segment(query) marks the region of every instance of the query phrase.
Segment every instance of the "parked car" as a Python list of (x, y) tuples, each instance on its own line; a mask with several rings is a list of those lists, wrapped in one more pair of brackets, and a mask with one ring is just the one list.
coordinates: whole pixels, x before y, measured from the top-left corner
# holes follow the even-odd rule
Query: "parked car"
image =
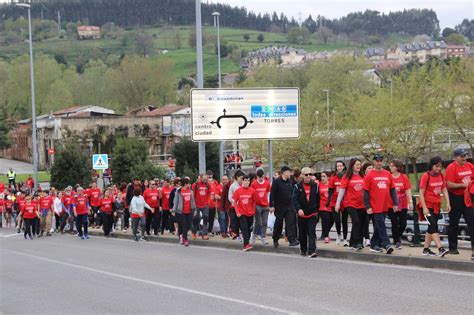
[[(414, 227), (413, 213), (407, 213), (407, 226), (403, 235), (403, 236), (407, 241), (411, 242), (413, 241)], [(438, 223), (440, 234), (441, 241), (447, 234), (447, 215), (441, 214)], [(428, 228), (427, 221), (419, 221), (420, 236), (423, 240)], [(389, 219), (388, 215), (385, 222), (387, 229), (388, 237), (392, 237), (392, 233), (390, 217)]]
[[(469, 241), (471, 236), (469, 233), (467, 225), (463, 216), (460, 219), (458, 229), (458, 233), (459, 239), (461, 239)], [(449, 225), (449, 217), (450, 216), (446, 215), (446, 221)]]

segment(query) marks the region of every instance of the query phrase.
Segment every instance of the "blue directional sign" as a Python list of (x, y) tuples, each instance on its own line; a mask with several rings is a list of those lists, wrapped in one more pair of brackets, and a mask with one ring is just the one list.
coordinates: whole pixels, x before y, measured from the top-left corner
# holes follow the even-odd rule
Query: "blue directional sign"
[(109, 168), (108, 163), (108, 155), (106, 154), (94, 154), (93, 157), (92, 161), (93, 169), (98, 170), (104, 170)]

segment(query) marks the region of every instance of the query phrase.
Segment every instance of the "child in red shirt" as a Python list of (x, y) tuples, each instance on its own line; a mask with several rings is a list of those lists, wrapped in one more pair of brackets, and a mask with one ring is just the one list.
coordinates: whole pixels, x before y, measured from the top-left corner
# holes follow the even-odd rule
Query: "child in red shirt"
[(252, 247), (249, 243), (250, 237), (250, 233), (253, 222), (253, 218), (255, 214), (256, 202), (258, 199), (256, 191), (250, 187), (250, 178), (247, 174), (243, 178), (242, 186), (237, 189), (234, 193), (232, 197), (234, 201), (234, 205), (237, 217), (239, 218), (240, 226), (243, 236), (244, 242), (244, 246), (243, 250), (247, 251), (252, 249)]

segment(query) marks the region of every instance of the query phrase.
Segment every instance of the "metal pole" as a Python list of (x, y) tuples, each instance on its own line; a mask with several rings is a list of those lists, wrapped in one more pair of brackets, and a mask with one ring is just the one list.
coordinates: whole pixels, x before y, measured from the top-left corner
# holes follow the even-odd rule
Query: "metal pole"
[(61, 31), (61, 19), (60, 12), (58, 9), (58, 35), (60, 35)]
[(393, 82), (394, 81), (390, 80), (390, 87), (391, 101), (391, 105), (393, 105)]
[[(198, 88), (203, 88), (203, 62), (202, 39), (202, 34), (201, 11), (201, 0), (196, 0), (195, 5), (196, 3), (196, 39), (197, 61), (197, 82)], [(205, 148), (205, 142), (198, 142), (199, 166), (199, 173), (203, 175), (206, 171)]]
[(28, 7), (29, 36), (29, 43), (30, 65), (31, 94), (32, 108), (32, 137), (33, 155), (34, 177), (34, 191), (37, 192), (38, 182), (38, 159), (37, 140), (36, 115), (35, 96), (34, 73), (33, 51), (32, 42), (31, 12), (30, 7)]
[(327, 114), (327, 131), (329, 131), (330, 127), (330, 120), (329, 103), (329, 90), (323, 90), (326, 92)]
[[(220, 40), (220, 16), (221, 15), (216, 12), (214, 13), (213, 14), (215, 19), (217, 30), (217, 39), (218, 67), (218, 82), (219, 90), (222, 86), (221, 77), (221, 61)], [(219, 175), (221, 180), (224, 175), (224, 160), (223, 156), (224, 146), (224, 142), (220, 140), (219, 145)]]
[(273, 179), (273, 155), (272, 140), (268, 140), (268, 149), (269, 155), (268, 153), (269, 166), (269, 170), (270, 180), (272, 183)]

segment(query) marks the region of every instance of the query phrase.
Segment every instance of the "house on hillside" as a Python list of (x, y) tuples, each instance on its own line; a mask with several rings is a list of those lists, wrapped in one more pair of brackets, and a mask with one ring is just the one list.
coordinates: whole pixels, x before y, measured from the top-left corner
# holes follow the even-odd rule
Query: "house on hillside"
[(405, 64), (413, 60), (417, 59), (419, 62), (424, 63), (432, 56), (444, 59), (447, 57), (447, 44), (443, 41), (429, 41), (422, 43), (400, 44), (393, 50), (389, 50), (387, 57), (388, 60), (398, 60), (401, 64)]
[(448, 45), (447, 50), (447, 56), (450, 57), (465, 57), (469, 55), (469, 47), (465, 46), (455, 45)]
[(79, 26), (77, 27), (78, 39), (82, 40), (85, 39), (100, 39), (101, 37), (101, 32), (100, 27), (96, 26)]
[(273, 64), (282, 66), (287, 67), (298, 65), (303, 63), (305, 59), (306, 53), (304, 49), (297, 49), (292, 47), (286, 46), (271, 46), (250, 52), (240, 63), (242, 69), (248, 69), (255, 66), (266, 64)]
[(365, 52), (365, 56), (371, 61), (380, 61), (385, 59), (385, 50), (386, 49), (378, 47), (380, 48), (368, 48)]

